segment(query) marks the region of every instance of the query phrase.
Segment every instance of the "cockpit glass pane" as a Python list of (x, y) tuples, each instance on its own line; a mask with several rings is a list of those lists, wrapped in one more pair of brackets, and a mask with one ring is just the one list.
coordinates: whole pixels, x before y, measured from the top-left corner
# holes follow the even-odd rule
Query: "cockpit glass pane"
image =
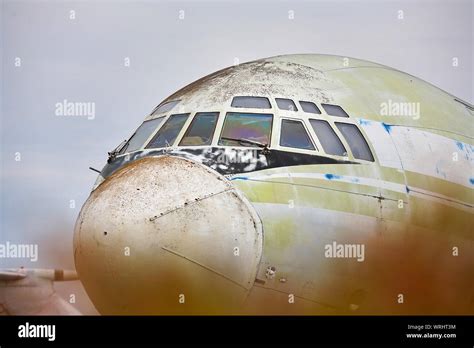
[(355, 158), (370, 161), (374, 161), (374, 159), (370, 149), (362, 134), (359, 129), (355, 125), (351, 124), (343, 123), (336, 122), (336, 125), (348, 143), (354, 157)]
[(341, 106), (337, 105), (330, 104), (326, 104), (322, 103), (322, 106), (328, 115), (334, 116), (345, 117), (349, 117), (349, 116), (344, 110)]
[(209, 145), (211, 144), (219, 113), (217, 112), (202, 112), (196, 114), (193, 119), (182, 140), (180, 141), (179, 146), (196, 146)]
[(310, 119), (310, 123), (323, 148), (325, 152), (332, 155), (345, 156), (347, 155), (346, 151), (341, 141), (335, 132), (327, 121), (322, 120)]
[(237, 96), (233, 98), (231, 105), (232, 107), (241, 108), (251, 108), (266, 109), (270, 109), (271, 105), (268, 99), (269, 98), (263, 97), (241, 96)]
[[(251, 144), (250, 142), (257, 142), (261, 144), (270, 144), (273, 115), (271, 114), (242, 113), (228, 112), (226, 116), (218, 145), (227, 146), (243, 146), (254, 147), (259, 146), (256, 144)], [(244, 143), (245, 140), (251, 141), (248, 143)]]
[(308, 113), (321, 114), (321, 112), (315, 103), (311, 102), (304, 101), (300, 101), (300, 105), (302, 108), (304, 112)]
[(143, 122), (138, 128), (129, 140), (127, 144), (121, 151), (121, 153), (127, 153), (135, 151), (141, 148), (145, 143), (148, 138), (157, 128), (161, 123), (165, 117), (160, 117), (154, 119)]
[(177, 101), (173, 101), (167, 102), (158, 106), (152, 111), (152, 115), (158, 114), (161, 113), (165, 113), (169, 111), (175, 107), (180, 101), (181, 100), (175, 100)]
[(275, 98), (276, 101), (279, 109), (283, 110), (292, 111), (298, 111), (298, 110), (293, 100), (289, 99), (279, 98)]
[(170, 116), (151, 141), (145, 148), (156, 148), (167, 147), (172, 146), (177, 136), (181, 130), (189, 115), (190, 114), (176, 114)]
[(303, 125), (300, 121), (288, 120), (282, 120), (280, 142), (280, 146), (290, 147), (304, 149), (313, 150), (315, 149)]

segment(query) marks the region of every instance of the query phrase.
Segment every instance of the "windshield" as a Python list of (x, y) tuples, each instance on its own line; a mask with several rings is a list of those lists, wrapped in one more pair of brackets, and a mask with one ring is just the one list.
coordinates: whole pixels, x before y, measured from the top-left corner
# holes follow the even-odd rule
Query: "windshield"
[(143, 122), (138, 128), (121, 151), (120, 153), (132, 152), (137, 150), (141, 148), (149, 137), (157, 128), (161, 123), (165, 117), (160, 117), (155, 119), (154, 119)]
[(196, 146), (211, 145), (212, 139), (217, 122), (219, 112), (200, 112), (195, 115), (182, 140), (180, 141), (179, 146)]
[[(243, 139), (252, 141), (263, 144), (270, 144), (273, 115), (269, 114), (243, 113), (228, 112), (226, 116), (218, 145), (229, 146), (243, 146), (242, 142), (236, 139)], [(258, 147), (258, 145), (249, 143), (247, 146)]]
[(156, 148), (167, 147), (172, 146), (178, 135), (185, 123), (189, 115), (190, 114), (175, 114), (170, 116), (166, 122), (157, 133), (147, 146), (147, 148)]

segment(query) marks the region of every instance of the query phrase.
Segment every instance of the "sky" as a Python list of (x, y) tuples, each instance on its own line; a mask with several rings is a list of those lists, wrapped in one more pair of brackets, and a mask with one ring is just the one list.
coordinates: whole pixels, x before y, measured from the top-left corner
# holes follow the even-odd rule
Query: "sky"
[[(473, 0), (427, 1), (258, 1), (23, 1), (1, 0), (1, 81), (0, 242), (39, 244), (39, 259), (34, 263), (24, 259), (0, 259), (0, 267), (73, 268), (72, 241), (75, 220), (97, 176), (88, 166), (102, 169), (108, 152), (128, 137), (158, 103), (178, 89), (203, 76), (232, 64), (283, 54), (306, 53), (332, 54), (374, 61), (417, 76), (470, 103), (474, 103), (473, 72), (473, 4)], [(96, 314), (79, 281), (69, 284), (57, 284), (58, 292), (65, 297), (72, 293), (77, 295), (76, 307), (85, 314)], [(94, 117), (58, 115), (57, 105), (65, 100), (94, 104)]]

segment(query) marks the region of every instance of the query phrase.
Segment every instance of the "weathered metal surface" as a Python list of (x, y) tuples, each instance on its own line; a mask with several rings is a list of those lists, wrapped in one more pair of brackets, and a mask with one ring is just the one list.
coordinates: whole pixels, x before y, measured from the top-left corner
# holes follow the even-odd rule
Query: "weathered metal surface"
[(317, 155), (312, 155), (305, 153), (297, 153), (290, 151), (273, 150), (269, 153), (264, 155), (262, 150), (231, 148), (205, 147), (193, 148), (178, 148), (169, 149), (151, 149), (132, 153), (127, 156), (122, 156), (105, 166), (93, 188), (97, 187), (103, 180), (121, 167), (141, 158), (152, 156), (158, 156), (166, 154), (182, 157), (201, 163), (223, 175), (237, 174), (257, 171), (266, 169), (296, 165), (319, 164), (348, 164), (356, 162)]
[(38, 269), (22, 269), (0, 269), (0, 315), (77, 315), (81, 313), (62, 298), (54, 291), (53, 281), (60, 281), (77, 280), (77, 272), (70, 270)]
[(329, 79), (318, 66), (309, 66), (303, 62), (294, 63), (288, 55), (286, 59), (275, 59), (279, 57), (258, 60), (230, 67), (211, 74), (190, 84), (167, 98), (163, 102), (181, 99), (180, 103), (175, 107), (174, 111), (184, 112), (184, 110), (211, 110), (216, 111), (216, 105), (220, 108), (230, 105), (231, 98), (236, 95), (275, 96), (289, 98), (305, 98), (301, 100), (317, 100), (321, 102), (330, 102), (334, 100), (328, 91), (342, 87), (337, 80)]
[[(447, 93), (417, 78), (388, 67), (347, 57), (316, 55), (292, 55), (264, 59), (221, 70), (189, 85), (165, 100), (181, 100), (167, 115), (176, 113), (221, 112), (210, 147), (186, 148), (177, 146), (191, 120), (187, 121), (171, 148), (145, 149), (119, 156), (102, 170), (106, 180), (92, 193), (79, 218), (76, 228), (76, 261), (91, 298), (102, 313), (197, 313), (312, 314), (357, 312), (367, 314), (464, 314), (473, 312), (473, 240), (472, 227), (473, 205), (473, 129), (471, 110)], [(225, 113), (240, 110), (231, 106), (232, 97), (239, 96), (267, 96), (272, 107), (265, 111), (274, 115), (269, 157), (258, 153), (249, 163), (224, 163), (218, 159), (228, 148), (218, 146)], [(356, 161), (346, 140), (340, 138), (349, 155), (342, 158), (325, 153), (316, 135), (308, 124), (310, 118), (355, 124), (363, 132), (376, 162)], [(245, 246), (260, 227), (252, 229), (250, 221), (242, 218), (241, 200), (252, 216), (257, 212), (265, 228), (264, 248), (253, 288), (244, 284), (255, 275), (253, 265), (260, 254), (249, 251), (242, 266), (229, 251), (233, 235), (247, 230)], [(318, 150), (290, 149), (279, 146), (281, 118), (299, 119), (305, 124)], [(350, 117), (342, 119), (328, 115), (282, 110), (276, 106), (275, 97), (341, 105)], [(327, 258), (324, 247), (335, 243), (364, 245), (366, 253), (361, 262), (350, 258)], [(381, 110), (383, 103), (418, 103), (416, 115), (384, 114)], [(192, 161), (174, 158), (153, 172), (152, 158), (166, 153), (187, 158)], [(196, 161), (230, 176), (232, 186), (212, 171), (205, 171)], [(235, 215), (248, 224), (233, 228), (230, 217)], [(243, 198), (235, 199), (231, 192), (243, 194), (252, 203), (252, 209)], [(404, 293), (409, 300), (400, 306), (395, 296)], [(190, 162), (190, 169), (179, 170), (174, 164)], [(211, 221), (214, 230), (211, 237), (203, 231)], [(181, 292), (186, 295), (187, 307), (177, 301)], [(278, 155), (278, 165), (272, 165), (272, 155)], [(129, 246), (130, 256), (123, 256), (123, 248)], [(242, 311), (237, 307), (247, 295)], [(258, 114), (262, 109), (244, 109)], [(284, 151), (295, 155), (282, 157)], [(189, 289), (194, 295), (189, 303)], [(292, 294), (295, 302), (288, 302)]]
[[(249, 203), (223, 176), (196, 162), (173, 156), (141, 158), (111, 175), (90, 195), (79, 216), (76, 226), (74, 243), (76, 267), (87, 292), (101, 313), (142, 314), (212, 313), (239, 307), (253, 284), (262, 250), (262, 227), (258, 217)], [(184, 295), (184, 303), (180, 303), (180, 295)]]

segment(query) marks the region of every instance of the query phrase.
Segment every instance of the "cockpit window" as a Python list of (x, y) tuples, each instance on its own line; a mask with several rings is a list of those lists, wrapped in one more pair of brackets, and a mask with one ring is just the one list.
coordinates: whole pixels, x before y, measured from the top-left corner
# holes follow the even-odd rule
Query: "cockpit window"
[(343, 123), (336, 122), (336, 125), (348, 143), (354, 157), (355, 158), (374, 162), (374, 159), (370, 149), (362, 134), (359, 129), (355, 125), (351, 124)]
[(327, 104), (322, 103), (324, 104), (321, 104), (328, 115), (334, 116), (345, 117), (349, 117), (349, 115), (343, 110), (341, 106), (337, 105)]
[(340, 156), (346, 156), (347, 153), (341, 141), (331, 126), (327, 121), (322, 120), (310, 119), (309, 121), (324, 150), (328, 154)]
[(315, 103), (306, 101), (299, 101), (300, 105), (302, 108), (304, 112), (308, 113), (321, 114), (321, 112)]
[(263, 97), (241, 96), (237, 96), (233, 98), (231, 105), (232, 107), (243, 108), (251, 108), (266, 109), (270, 109), (271, 105), (268, 99), (269, 98)]
[(189, 115), (190, 114), (173, 114), (169, 118), (163, 125), (150, 142), (145, 148), (156, 148), (167, 147), (172, 146), (177, 136), (181, 130)]
[(151, 114), (153, 115), (161, 113), (165, 113), (169, 111), (176, 105), (181, 101), (177, 100), (175, 101), (173, 101), (167, 102), (158, 106), (153, 110)]
[(148, 138), (157, 128), (161, 123), (165, 117), (160, 117), (154, 119), (143, 122), (138, 128), (128, 141), (124, 148), (119, 152), (122, 153), (132, 152), (141, 148), (145, 143)]
[(247, 146), (251, 147), (258, 146), (257, 144), (252, 144), (252, 142), (270, 145), (273, 116), (272, 114), (242, 113), (229, 112), (226, 115), (220, 138), (218, 144), (224, 146)]
[(305, 129), (305, 128), (301, 121), (289, 120), (282, 120), (280, 140), (280, 146), (290, 147), (302, 149), (313, 150), (315, 149), (310, 138)]
[(211, 144), (219, 113), (217, 112), (200, 112), (195, 115), (193, 119), (182, 140), (180, 141), (179, 146), (194, 146), (209, 145)]
[(279, 109), (283, 110), (292, 111), (298, 111), (298, 110), (293, 100), (289, 99), (279, 98), (275, 98), (277, 104)]

